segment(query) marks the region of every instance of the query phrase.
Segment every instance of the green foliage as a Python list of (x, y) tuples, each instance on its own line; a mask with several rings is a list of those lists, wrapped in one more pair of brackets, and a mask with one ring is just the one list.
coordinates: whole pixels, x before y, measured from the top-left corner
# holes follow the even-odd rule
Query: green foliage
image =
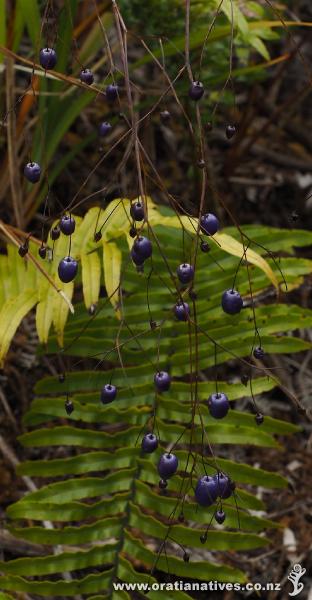
[[(15, 247), (8, 246), (8, 256), (0, 255), (0, 271), (3, 275), (0, 285), (0, 297), (3, 302), (0, 312), (0, 365), (3, 361), (15, 332), (23, 317), (36, 305), (36, 323), (39, 340), (43, 343), (47, 342), (52, 323), (56, 331), (59, 344), (63, 346), (63, 334), (69, 311), (75, 283), (64, 284), (60, 281), (57, 272), (59, 261), (68, 254), (68, 238), (62, 235), (56, 242), (50, 259), (40, 263), (41, 269), (29, 259), (37, 254), (38, 246), (32, 241), (25, 261), (21, 259)], [(128, 232), (130, 219), (129, 213), (130, 205), (129, 201), (116, 199), (104, 210), (94, 208), (90, 209), (83, 219), (76, 216), (76, 230), (72, 237), (71, 254), (81, 262), (81, 275), (85, 305), (89, 308), (98, 302), (100, 290), (102, 263), (104, 271), (104, 279), (107, 295), (120, 318), (119, 301), (119, 289), (122, 266), (122, 247), (124, 251), (124, 259), (129, 261), (129, 256), (125, 254), (125, 247), (119, 246), (121, 238), (126, 238), (130, 249), (133, 241)], [(171, 211), (170, 216), (164, 217), (149, 198), (150, 226), (164, 223), (180, 230), (181, 224), (193, 234), (197, 226), (197, 219), (178, 218)], [(223, 233), (216, 236), (216, 243), (226, 251), (240, 257), (243, 253), (243, 246), (231, 237)], [(253, 251), (247, 250), (249, 261), (259, 266), (276, 286), (276, 278), (269, 264)], [(101, 242), (96, 243), (93, 238), (97, 228), (102, 230)], [(51, 280), (55, 282), (55, 288), (51, 287)], [(102, 247), (101, 257), (98, 251)]]
[[(118, 209), (99, 245), (93, 245), (95, 210), (91, 210), (78, 224), (72, 248), (77, 252), (78, 240), (83, 239), (87, 257), (86, 269), (87, 303), (96, 301), (98, 290), (90, 273), (95, 272), (98, 281), (100, 254), (113, 242), (119, 250), (121, 258), (119, 265), (123, 296), (114, 307), (108, 298), (100, 300), (96, 317), (91, 321), (81, 303), (67, 323), (64, 341), (67, 354), (81, 358), (96, 356), (95, 370), (67, 372), (65, 384), (56, 377), (45, 377), (36, 384), (34, 401), (24, 419), (29, 431), (19, 438), (26, 447), (50, 447), (50, 459), (25, 461), (18, 468), (19, 474), (42, 479), (42, 487), (26, 495), (7, 510), (12, 533), (18, 537), (44, 544), (50, 549), (44, 557), (19, 559), (1, 563), (0, 588), (46, 596), (107, 593), (107, 597), (114, 598), (113, 581), (154, 581), (148, 574), (157, 559), (157, 551), (168, 530), (168, 518), (172, 516), (170, 538), (192, 550), (203, 548), (199, 539), (214, 510), (199, 508), (195, 505), (191, 479), (182, 477), (188, 463), (189, 423), (193, 386), (185, 376), (190, 373), (189, 335), (194, 336), (194, 327), (172, 320), (171, 280), (163, 266), (162, 251), (173, 273), (182, 260), (190, 255), (194, 238), (185, 233), (183, 255), (182, 234), (169, 210), (163, 210), (161, 225), (158, 211), (150, 207), (150, 225), (154, 235), (153, 272), (148, 280), (151, 315), (162, 325), (159, 364), (156, 355), (158, 331), (150, 331), (145, 289), (150, 270), (139, 276), (128, 257), (129, 248)], [(237, 482), (238, 514), (234, 497), (224, 502), (227, 518), (223, 529), (211, 528), (208, 534), (209, 561), (191, 560), (185, 565), (177, 548), (169, 543), (166, 559), (163, 553), (158, 557), (157, 568), (188, 579), (244, 582), (246, 578), (222, 553), (265, 547), (270, 541), (262, 532), (279, 524), (249, 512), (264, 509), (264, 504), (254, 495), (256, 485), (272, 489), (287, 486), (287, 481), (282, 475), (224, 458), (217, 458), (218, 465)], [(223, 289), (230, 286), (239, 257), (227, 252), (215, 243), (208, 254), (198, 256), (195, 285), (197, 294), (199, 370), (214, 364), (214, 339), (218, 345), (217, 363), (224, 364), (230, 357), (248, 357), (254, 334), (250, 308), (245, 308), (239, 316), (229, 317), (220, 313), (220, 296)], [(216, 388), (213, 381), (203, 380), (198, 382), (198, 394), (205, 433), (217, 456), (221, 447), (236, 445), (281, 448), (278, 436), (295, 434), (298, 427), (266, 416), (262, 427), (257, 427), (253, 415), (240, 409), (240, 400), (250, 394), (250, 389), (237, 382), (220, 381), (219, 386), (237, 406), (224, 420), (211, 422), (204, 399)], [(269, 290), (267, 273), (253, 262), (250, 266), (257, 321), (265, 348), (269, 353), (301, 351), (312, 346), (289, 332), (312, 325), (312, 314), (309, 310), (276, 302), (262, 305), (258, 298)], [(283, 255), (279, 262), (290, 289), (300, 285), (304, 275), (311, 271), (311, 261), (292, 257), (293, 247), (311, 244), (311, 233), (293, 230), (279, 230), (258, 226), (245, 226), (244, 233), (253, 239), (252, 249), (266, 253), (257, 243)], [(156, 462), (163, 450), (180, 437), (177, 451), (180, 463), (179, 472), (169, 483), (169, 495), (162, 496), (157, 486)], [(150, 426), (156, 409), (156, 428), (163, 445), (151, 456), (142, 456), (139, 449), (141, 436)], [(169, 393), (154, 395), (153, 374), (158, 367), (168, 368), (175, 378)], [(99, 390), (112, 377), (119, 389), (115, 403), (103, 408), (99, 401)], [(255, 396), (271, 390), (279, 383), (275, 375), (260, 376), (256, 374), (252, 382)], [(200, 417), (197, 413), (191, 450), (197, 458), (196, 477), (202, 474)], [(237, 287), (247, 296), (246, 266), (238, 271)], [(64, 403), (68, 393), (76, 409), (64, 425)], [(266, 259), (274, 275), (282, 286), (282, 277), (271, 257)], [(177, 521), (184, 492), (188, 495), (184, 506), (185, 524)], [(56, 454), (60, 446), (72, 448), (72, 454), (63, 459)], [(228, 229), (219, 240), (239, 238), (235, 230)], [(51, 336), (48, 352), (58, 351), (57, 337)], [(214, 471), (208, 455), (205, 460), (208, 474)], [(172, 598), (189, 598), (186, 594), (175, 592)], [(54, 528), (42, 526), (48, 520), (53, 521)], [(62, 579), (63, 573), (71, 573), (71, 579)], [(119, 351), (110, 352), (117, 344)]]

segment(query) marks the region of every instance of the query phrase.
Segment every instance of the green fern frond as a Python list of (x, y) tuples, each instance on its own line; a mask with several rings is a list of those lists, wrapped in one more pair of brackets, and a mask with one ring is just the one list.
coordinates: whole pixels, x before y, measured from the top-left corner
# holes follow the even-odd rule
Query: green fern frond
[[(156, 249), (153, 255), (153, 273), (149, 280), (150, 308), (153, 318), (162, 323), (159, 363), (155, 351), (158, 333), (149, 329), (150, 314), (146, 304), (146, 274), (138, 275), (129, 260), (128, 219), (123, 207), (97, 244), (93, 240), (95, 225), (104, 223), (105, 214), (94, 208), (79, 223), (73, 241), (73, 253), (81, 259), (85, 306), (98, 302), (96, 317), (91, 320), (82, 304), (77, 305), (63, 332), (67, 315), (61, 306), (51, 308), (51, 290), (42, 283), (40, 303), (41, 340), (47, 342), (47, 333), (53, 321), (55, 330), (48, 343), (48, 352), (57, 352), (61, 340), (68, 355), (79, 357), (94, 356), (94, 370), (68, 372), (64, 384), (55, 377), (45, 377), (37, 383), (33, 402), (23, 421), (31, 429), (19, 438), (26, 447), (50, 447), (51, 459), (26, 461), (18, 467), (19, 474), (49, 481), (8, 508), (11, 532), (16, 536), (49, 546), (46, 556), (19, 559), (1, 563), (0, 587), (5, 590), (23, 591), (45, 597), (84, 595), (90, 598), (131, 598), (131, 593), (113, 590), (116, 582), (154, 582), (150, 570), (157, 561), (157, 570), (200, 581), (217, 580), (244, 583), (246, 575), (229, 560), (227, 553), (264, 547), (270, 541), (262, 532), (280, 525), (252, 512), (265, 510), (264, 503), (254, 494), (257, 486), (274, 489), (288, 486), (283, 475), (224, 458), (218, 459), (218, 464), (237, 484), (237, 495), (223, 502), (228, 517), (222, 530), (212, 527), (207, 536), (209, 559), (182, 561), (178, 543), (200, 554), (202, 528), (211, 521), (215, 510), (196, 506), (192, 481), (181, 477), (187, 466), (188, 455), (185, 449), (188, 436), (192, 388), (186, 377), (190, 372), (188, 323), (175, 323), (172, 314), (171, 280), (162, 268), (162, 258)], [(258, 226), (246, 227), (243, 231), (253, 240), (252, 249), (258, 254), (249, 261), (257, 322), (265, 349), (270, 353), (298, 352), (311, 347), (310, 343), (291, 332), (312, 325), (312, 312), (298, 306), (277, 303), (270, 281), (283, 285), (283, 279), (276, 262), (264, 249), (285, 254), (278, 264), (290, 289), (300, 285), (305, 275), (311, 271), (311, 261), (293, 258), (293, 247), (311, 244), (312, 235), (307, 232), (283, 231)], [(239, 258), (215, 244), (208, 255), (198, 255), (196, 272), (199, 366), (202, 370), (214, 365), (214, 341), (218, 344), (217, 363), (222, 364), (233, 358), (247, 359), (254, 339), (254, 327), (248, 306), (234, 319), (220, 314), (220, 295), (231, 283)], [(291, 424), (267, 416), (259, 429), (252, 414), (239, 410), (240, 401), (250, 395), (250, 386), (237, 381), (219, 381), (219, 385), (237, 405), (222, 422), (211, 422), (205, 400), (215, 389), (215, 381), (198, 381), (199, 407), (207, 438), (215, 446), (216, 454), (227, 445), (242, 445), (282, 449), (279, 436), (293, 435), (299, 429)], [(157, 213), (163, 222), (153, 223), (152, 227), (173, 273), (182, 259), (181, 229), (177, 227), (173, 213), (152, 208), (151, 222)], [(160, 495), (156, 465), (161, 452), (180, 435), (181, 439), (176, 451), (180, 465), (178, 474), (170, 480), (168, 496)], [(154, 410), (162, 447), (149, 457), (140, 453), (140, 434), (149, 427)], [(116, 304), (116, 297), (97, 300), (104, 254), (105, 287), (112, 291), (120, 276), (126, 300)], [(153, 374), (158, 367), (166, 367), (174, 377), (169, 393), (154, 395)], [(99, 403), (99, 389), (112, 377), (119, 389), (115, 404), (104, 407)], [(278, 383), (277, 375), (260, 376), (261, 371), (253, 379), (252, 387), (255, 397), (273, 389)], [(20, 264), (25, 271), (33, 267), (18, 260), (9, 292), (2, 289), (2, 294), (19, 294), (23, 287)], [(200, 417), (196, 415), (192, 451), (198, 458), (196, 476), (202, 472)], [(187, 486), (187, 499), (183, 508), (185, 523), (178, 522), (177, 500), (182, 487)], [(245, 268), (240, 267), (236, 284), (247, 300), (249, 291)], [(168, 530), (170, 515), (174, 516), (170, 533), (173, 540), (165, 555), (157, 552)], [(75, 409), (64, 425), (64, 402), (69, 393)], [(65, 459), (53, 454), (60, 446), (73, 448), (73, 454)], [(187, 593), (167, 591), (168, 598), (189, 599)], [(115, 264), (108, 247), (112, 243), (119, 249)], [(225, 240), (238, 237), (234, 230), (227, 230)], [(66, 249), (55, 246), (55, 257), (59, 258)], [(122, 363), (117, 352), (112, 352), (117, 336)], [(187, 257), (192, 243), (191, 237), (184, 247)], [(54, 529), (44, 527), (42, 521), (53, 521)], [(213, 473), (213, 467), (207, 458), (206, 473)], [(49, 274), (55, 276), (55, 262), (49, 265)], [(160, 592), (151, 591), (150, 598), (160, 598)], [(33, 272), (33, 290), (39, 275)], [(98, 365), (109, 351), (109, 360)], [(72, 579), (61, 578), (66, 571)]]

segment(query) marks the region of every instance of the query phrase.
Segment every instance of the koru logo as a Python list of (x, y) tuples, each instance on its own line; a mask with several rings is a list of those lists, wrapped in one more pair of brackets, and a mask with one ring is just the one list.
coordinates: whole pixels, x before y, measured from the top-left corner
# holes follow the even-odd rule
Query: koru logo
[(292, 583), (293, 587), (293, 591), (289, 593), (289, 596), (296, 596), (303, 590), (304, 586), (304, 584), (300, 581), (301, 577), (305, 574), (306, 570), (305, 568), (302, 568), (300, 564), (295, 564), (292, 569), (288, 576), (288, 580)]

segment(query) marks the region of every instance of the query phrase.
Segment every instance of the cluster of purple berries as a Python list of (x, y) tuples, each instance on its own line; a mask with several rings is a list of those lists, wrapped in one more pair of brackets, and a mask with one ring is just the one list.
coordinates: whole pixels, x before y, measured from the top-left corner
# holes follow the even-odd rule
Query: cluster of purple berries
[[(39, 57), (40, 66), (47, 71), (54, 68), (57, 62), (57, 53), (53, 48), (45, 47), (40, 50)], [(24, 166), (24, 176), (29, 182), (35, 184), (40, 180), (41, 174), (41, 167), (37, 162), (31, 161)], [(105, 92), (106, 98), (109, 103), (113, 103), (118, 97), (118, 93), (119, 89), (117, 84), (114, 83), (107, 86)], [(92, 72), (89, 68), (83, 68), (80, 72), (80, 78), (81, 82), (89, 86), (93, 84), (94, 80), (94, 76)], [(113, 126), (108, 122), (101, 122), (99, 128), (99, 135), (102, 137), (106, 137), (110, 132)]]
[(212, 476), (205, 475), (199, 478), (195, 490), (195, 496), (196, 500), (201, 506), (208, 507), (214, 504), (217, 498), (226, 499), (230, 497), (235, 489), (235, 484), (228, 476), (219, 471), (216, 475)]

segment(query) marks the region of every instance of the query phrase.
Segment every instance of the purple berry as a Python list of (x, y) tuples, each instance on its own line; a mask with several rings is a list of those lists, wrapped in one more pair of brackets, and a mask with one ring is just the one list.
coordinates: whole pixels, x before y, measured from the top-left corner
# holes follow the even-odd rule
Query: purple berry
[(78, 264), (76, 260), (69, 256), (67, 256), (61, 260), (58, 266), (58, 275), (60, 280), (64, 283), (68, 283), (74, 280), (77, 274), (78, 270)]
[(215, 501), (218, 495), (218, 490), (216, 482), (213, 477), (206, 475), (198, 480), (195, 490), (195, 497), (197, 502), (202, 506), (208, 507), (212, 505)]
[(118, 89), (119, 89), (117, 84), (109, 84), (106, 89), (106, 98), (109, 102), (113, 102), (117, 99), (118, 95)]
[(134, 242), (133, 246), (133, 250), (136, 256), (144, 260), (148, 259), (152, 254), (152, 245), (149, 239), (143, 236), (139, 236)]
[(213, 478), (216, 484), (217, 491), (217, 495), (223, 499), (226, 499), (230, 497), (232, 493), (233, 489), (232, 487), (232, 483), (229, 477), (223, 473), (221, 472), (220, 472), (213, 476)]
[(130, 237), (134, 238), (135, 236), (136, 238), (137, 232), (136, 228), (132, 226), (131, 228), (130, 226), (129, 233)]
[(169, 478), (173, 475), (174, 475), (177, 470), (178, 466), (178, 458), (173, 454), (168, 452), (168, 453), (163, 454), (160, 459), (158, 465), (158, 472), (161, 478), (165, 480)]
[(174, 314), (176, 318), (180, 321), (187, 321), (190, 314), (190, 309), (188, 303), (179, 301), (174, 307)]
[(114, 385), (110, 384), (107, 384), (102, 387), (100, 398), (102, 404), (108, 404), (112, 402), (116, 397), (117, 393), (117, 389)]
[(47, 252), (47, 248), (43, 245), (39, 248), (38, 253), (40, 257), (40, 258), (45, 259), (46, 257)]
[(159, 482), (159, 488), (161, 489), (165, 489), (167, 486), (168, 485), (167, 480), (163, 479), (162, 478)]
[(74, 406), (72, 401), (68, 399), (67, 399), (65, 403), (65, 408), (67, 415), (70, 415), (74, 410)]
[(20, 245), (18, 249), (18, 252), (21, 257), (25, 257), (28, 252), (29, 248), (27, 243)]
[(52, 69), (55, 67), (57, 60), (57, 55), (54, 49), (52, 48), (47, 47), (40, 50), (39, 58), (41, 66), (46, 70)]
[(253, 352), (254, 357), (257, 359), (263, 359), (265, 355), (265, 353), (262, 347), (256, 347)]
[(102, 238), (102, 233), (99, 229), (99, 231), (95, 232), (94, 237), (94, 242), (99, 242)]
[(231, 139), (236, 133), (236, 129), (235, 125), (231, 124), (230, 124), (226, 126), (226, 130), (225, 131), (227, 139)]
[(249, 375), (245, 374), (242, 374), (241, 379), (241, 383), (246, 387), (248, 383), (250, 378)]
[(243, 306), (243, 301), (241, 295), (237, 291), (233, 289), (229, 289), (224, 292), (222, 296), (221, 304), (224, 312), (231, 315), (238, 314), (241, 310)]
[(154, 379), (155, 386), (158, 392), (161, 392), (168, 391), (170, 387), (171, 381), (171, 379), (170, 374), (164, 371), (160, 371), (155, 374)]
[(86, 83), (84, 84), (91, 85), (94, 81), (94, 77), (92, 72), (90, 69), (86, 68), (86, 69), (81, 70), (80, 74), (80, 78), (81, 82)]
[(158, 445), (158, 440), (156, 436), (152, 433), (148, 433), (143, 437), (141, 445), (143, 452), (147, 453), (151, 453), (155, 451), (157, 449)]
[(135, 201), (137, 202), (132, 203), (130, 209), (130, 214), (132, 218), (136, 221), (143, 221), (145, 216), (144, 204), (140, 201)]
[(193, 81), (189, 89), (189, 98), (195, 101), (199, 101), (202, 97), (204, 93), (204, 88), (203, 84), (199, 81)]
[(200, 220), (200, 227), (202, 232), (207, 235), (214, 235), (219, 230), (220, 226), (218, 218), (213, 214), (212, 213), (203, 214)]
[(60, 229), (63, 234), (68, 236), (74, 233), (75, 229), (75, 219), (70, 215), (63, 215), (61, 219), (59, 225)]
[(217, 523), (221, 524), (225, 521), (226, 515), (223, 510), (218, 510), (215, 514), (215, 519), (217, 522)]
[(99, 135), (102, 137), (106, 137), (110, 132), (112, 128), (112, 125), (108, 122), (101, 122), (99, 128)]
[(206, 253), (210, 251), (210, 246), (207, 241), (202, 240), (200, 246), (201, 251), (205, 253)]
[(60, 237), (60, 230), (59, 226), (55, 226), (51, 231), (50, 233), (51, 237), (52, 240), (55, 241)]
[(182, 263), (177, 269), (177, 274), (179, 281), (183, 284), (187, 284), (191, 282), (193, 280), (194, 276), (194, 270), (193, 266), (187, 263)]
[(138, 254), (132, 246), (131, 252), (130, 252), (133, 263), (138, 267), (142, 266), (144, 262), (145, 259), (143, 258), (139, 255)]
[(262, 414), (263, 413), (257, 413), (255, 417), (256, 424), (258, 425), (258, 426), (262, 424), (264, 420), (264, 418)]
[(24, 170), (24, 175), (27, 180), (32, 183), (36, 183), (39, 181), (41, 174), (41, 169), (38, 163), (34, 162), (30, 162), (25, 165)]
[(208, 401), (208, 405), (211, 416), (217, 419), (221, 419), (226, 416), (230, 407), (229, 401), (227, 396), (223, 393), (214, 393), (209, 396)]

